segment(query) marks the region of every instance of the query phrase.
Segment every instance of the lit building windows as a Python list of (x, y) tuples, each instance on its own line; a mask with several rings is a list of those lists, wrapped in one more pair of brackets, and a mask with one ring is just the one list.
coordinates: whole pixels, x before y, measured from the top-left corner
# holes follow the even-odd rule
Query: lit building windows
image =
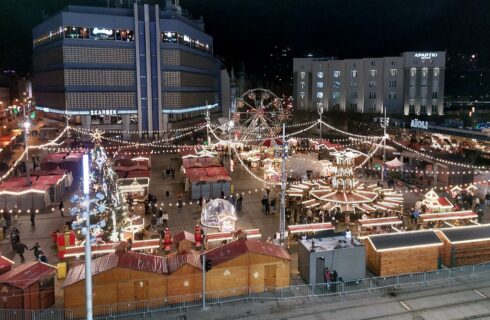
[(352, 70), (351, 72), (352, 78), (356, 78), (358, 73), (358, 71), (356, 70)]
[(305, 92), (300, 92), (300, 96), (302, 100), (303, 99), (305, 98)]
[(332, 87), (337, 89), (340, 88), (340, 81), (334, 81), (332, 85)]
[(428, 72), (428, 68), (424, 67), (423, 69), (422, 67), (422, 77), (426, 77)]
[(415, 77), (416, 75), (416, 68), (412, 68), (411, 67), (410, 72), (411, 77)]
[(104, 40), (129, 41), (134, 41), (134, 34), (133, 30), (123, 30), (98, 27), (91, 28), (71, 26), (67, 26), (63, 28), (65, 38), (76, 39)]
[(203, 51), (210, 51), (211, 49), (212, 48), (208, 44), (204, 43), (197, 39), (191, 38), (190, 36), (175, 32), (167, 31), (161, 33), (162, 42), (167, 43), (176, 43), (184, 45)]
[(300, 71), (300, 75), (301, 79), (304, 79), (305, 77), (305, 73), (303, 70), (301, 73)]
[(370, 76), (372, 77), (376, 77), (377, 73), (377, 70), (373, 69), (371, 70), (370, 71)]
[(440, 69), (437, 67), (433, 69), (434, 75), (434, 77), (438, 77), (439, 75)]
[(323, 97), (323, 92), (317, 92), (316, 96), (317, 96), (318, 99), (322, 99)]
[(397, 69), (390, 69), (390, 74), (393, 78), (394, 77), (397, 75)]
[(333, 92), (332, 94), (332, 98), (335, 99), (339, 99), (340, 97), (340, 92)]
[(335, 78), (339, 78), (341, 73), (340, 71), (333, 71), (333, 77)]
[(304, 89), (305, 87), (305, 82), (301, 81), (303, 82), (300, 82), (301, 89)]
[(324, 73), (320, 71), (318, 72), (317, 73), (317, 77), (321, 79), (322, 77), (323, 79)]
[(316, 87), (320, 89), (324, 87), (324, 83), (322, 82), (317, 82)]

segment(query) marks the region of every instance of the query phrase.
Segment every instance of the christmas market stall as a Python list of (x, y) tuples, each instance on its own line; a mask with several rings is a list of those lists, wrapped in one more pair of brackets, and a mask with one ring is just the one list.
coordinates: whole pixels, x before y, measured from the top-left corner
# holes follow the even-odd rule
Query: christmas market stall
[[(101, 306), (110, 304), (118, 307), (112, 312), (121, 312), (140, 308), (153, 301), (167, 296), (167, 281), (168, 265), (165, 257), (153, 255), (148, 255), (131, 252), (115, 252), (92, 260), (93, 303), (94, 307), (94, 316), (102, 315), (110, 310)], [(72, 309), (75, 317), (85, 316), (85, 264), (82, 263), (70, 269), (62, 286), (64, 294), (64, 309)]]
[(23, 264), (1, 275), (0, 276), (0, 309), (29, 309), (33, 310), (42, 309), (46, 309), (54, 305), (55, 301), (54, 275), (56, 272), (56, 267), (40, 262), (33, 262)]
[(11, 270), (12, 266), (14, 263), (15, 262), (11, 260), (4, 256), (0, 254), (0, 275), (5, 273)]
[(434, 231), (430, 230), (420, 231), (394, 233), (368, 236), (364, 242), (366, 249), (366, 264), (369, 270), (376, 275), (380, 276), (429, 271), (436, 270), (440, 265), (439, 251), (443, 244)]
[(51, 153), (44, 156), (41, 162), (41, 170), (47, 170), (64, 169), (72, 173), (73, 177), (77, 177), (81, 175), (81, 164), (83, 153), (75, 152), (60, 152), (56, 153)]
[(252, 239), (241, 238), (210, 250), (204, 253), (207, 260), (209, 260), (212, 267), (207, 273), (206, 278), (206, 290), (210, 292), (209, 297), (220, 295), (223, 296), (233, 296), (245, 294), (249, 292), (259, 292), (276, 288), (289, 286), (290, 282), (290, 257), (288, 252), (281, 246)]
[(488, 262), (490, 261), (490, 225), (479, 225), (475, 226), (468, 226), (442, 229), (437, 232), (444, 244), (442, 259), (445, 265), (449, 267), (457, 267), (466, 265), (470, 265)]
[(168, 300), (171, 303), (198, 300), (202, 291), (202, 265), (199, 253), (193, 250), (189, 250), (167, 255), (168, 271), (169, 274), (167, 278)]
[(205, 165), (195, 166), (185, 168), (185, 190), (186, 192), (190, 191), (191, 197), (192, 200), (196, 200), (202, 197), (211, 198), (219, 197), (223, 192), (226, 196), (230, 194), (231, 182), (231, 178), (227, 170), (223, 166), (219, 165), (211, 164), (209, 166)]

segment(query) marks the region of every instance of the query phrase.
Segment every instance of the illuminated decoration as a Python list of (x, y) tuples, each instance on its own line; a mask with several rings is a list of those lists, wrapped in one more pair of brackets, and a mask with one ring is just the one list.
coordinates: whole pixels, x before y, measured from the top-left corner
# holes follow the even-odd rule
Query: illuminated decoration
[(333, 170), (335, 173), (330, 183), (320, 179), (316, 183), (306, 182), (296, 185), (291, 185), (287, 192), (288, 195), (296, 196), (299, 194), (304, 195), (308, 195), (310, 199), (302, 202), (305, 207), (310, 208), (316, 207), (323, 211), (356, 212), (364, 212), (368, 213), (376, 211), (400, 211), (403, 203), (403, 196), (391, 189), (384, 189), (375, 185), (364, 186), (357, 181), (354, 174), (355, 159), (362, 155), (359, 151), (350, 149), (330, 153), (334, 156), (334, 166)]
[(90, 115), (115, 115), (117, 114), (117, 110), (90, 110)]
[(103, 138), (103, 131), (96, 129), (95, 131), (91, 133), (92, 141), (92, 142), (99, 143), (100, 143)]
[(280, 125), (288, 119), (290, 111), (289, 107), (285, 107), (282, 100), (271, 91), (263, 89), (251, 89), (244, 93), (236, 102), (236, 111), (232, 116), (236, 126), (234, 126), (235, 136), (241, 141), (251, 138), (270, 138), (275, 136), (280, 130)]
[(445, 212), (449, 212), (453, 211), (453, 205), (446, 197), (442, 197), (437, 194), (434, 190), (430, 190), (430, 191), (426, 193), (423, 200), (422, 200), (420, 205), (415, 205), (419, 207), (424, 204), (427, 208), (429, 212), (434, 213)]
[(131, 224), (131, 220), (123, 206), (123, 202), (121, 193), (118, 189), (117, 180), (117, 175), (113, 168), (111, 158), (107, 157), (105, 150), (100, 144), (102, 132), (96, 130), (93, 135), (93, 139), (96, 143), (95, 148), (91, 151), (90, 160), (88, 155), (84, 155), (83, 161), (84, 165), (84, 180), (83, 193), (88, 196), (88, 203), (85, 201), (83, 196), (74, 195), (71, 200), (76, 205), (69, 212), (76, 219), (72, 224), (73, 229), (79, 229), (83, 223), (83, 213), (88, 205), (91, 218), (90, 231), (92, 236), (91, 241), (95, 243), (101, 243), (109, 241), (114, 242), (118, 241), (122, 231), (126, 230)]
[(210, 201), (203, 207), (201, 215), (201, 225), (212, 228), (218, 228), (220, 232), (230, 232), (235, 231), (235, 224), (237, 220), (237, 217), (235, 212), (235, 208), (229, 201), (218, 198)]
[(211, 104), (207, 105), (184, 108), (171, 109), (167, 108), (162, 109), (162, 113), (165, 114), (178, 114), (192, 112), (206, 110), (210, 110), (214, 108), (218, 107), (218, 103), (214, 103), (216, 104)]
[(93, 28), (92, 31), (95, 34), (104, 34), (108, 36), (109, 36), (113, 35), (114, 31), (111, 29), (99, 28), (95, 27), (97, 28)]

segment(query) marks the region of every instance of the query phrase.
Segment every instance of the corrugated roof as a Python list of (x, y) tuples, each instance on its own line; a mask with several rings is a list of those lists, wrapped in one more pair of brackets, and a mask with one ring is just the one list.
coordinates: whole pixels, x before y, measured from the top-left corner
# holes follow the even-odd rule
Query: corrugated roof
[(56, 272), (56, 267), (44, 263), (38, 262), (33, 262), (24, 264), (5, 273), (0, 276), (0, 283), (5, 283), (18, 288), (24, 289), (30, 286), (41, 279), (53, 274)]
[(188, 240), (192, 242), (195, 242), (195, 238), (194, 234), (191, 233), (186, 231), (181, 231), (177, 233), (173, 236), (174, 243), (178, 244), (181, 241), (185, 239), (186, 240)]
[(185, 251), (178, 253), (174, 253), (167, 256), (168, 270), (169, 273), (172, 273), (176, 271), (186, 264), (188, 264), (198, 269), (202, 270), (201, 260), (198, 252), (192, 250), (190, 251)]
[[(103, 272), (110, 270), (117, 267), (131, 269), (140, 271), (164, 274), (168, 273), (168, 268), (166, 258), (162, 256), (140, 254), (135, 252), (119, 252), (117, 253), (109, 254), (92, 260), (92, 275), (96, 275)], [(62, 286), (65, 287), (85, 279), (85, 264), (81, 264), (71, 269), (70, 269)]]
[(473, 242), (485, 240), (490, 240), (490, 225), (482, 225), (480, 226), (473, 226), (453, 228), (441, 229), (440, 231), (447, 237), (449, 241), (453, 243), (464, 242)]
[(395, 233), (388, 234), (374, 235), (368, 237), (369, 241), (375, 246), (376, 251), (400, 249), (409, 249), (415, 247), (419, 247), (437, 245), (442, 244), (442, 242), (433, 230), (429, 230), (427, 231), (423, 231)]
[(233, 241), (216, 248), (210, 250), (205, 253), (207, 259), (211, 259), (213, 265), (220, 264), (235, 258), (248, 252), (258, 254), (276, 257), (282, 259), (290, 260), (290, 256), (286, 249), (281, 246), (270, 243), (268, 243), (253, 239), (239, 239), (234, 241)]

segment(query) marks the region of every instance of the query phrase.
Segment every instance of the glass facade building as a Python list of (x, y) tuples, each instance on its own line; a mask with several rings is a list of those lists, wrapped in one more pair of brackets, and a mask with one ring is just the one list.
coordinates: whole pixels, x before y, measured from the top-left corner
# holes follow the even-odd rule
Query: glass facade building
[(68, 115), (86, 129), (96, 126), (102, 129), (148, 132), (149, 137), (156, 135), (159, 131), (171, 129), (202, 118), (205, 111), (220, 112), (220, 63), (213, 55), (213, 38), (205, 33), (202, 20), (193, 20), (187, 17), (179, 6), (167, 0), (165, 8), (155, 5), (134, 5), (133, 9), (69, 6), (33, 29), (33, 87), (37, 108), (53, 116)]

